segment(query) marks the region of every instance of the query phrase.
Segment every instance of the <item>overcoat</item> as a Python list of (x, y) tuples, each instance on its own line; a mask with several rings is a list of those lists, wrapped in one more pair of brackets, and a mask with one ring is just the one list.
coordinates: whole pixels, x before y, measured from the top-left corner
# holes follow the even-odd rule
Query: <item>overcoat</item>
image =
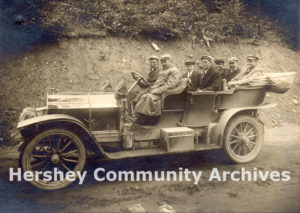
[(158, 75), (158, 77), (154, 84), (149, 88), (148, 93), (145, 94), (140, 98), (135, 107), (135, 112), (145, 115), (152, 116), (157, 116), (161, 115), (161, 97), (164, 92), (168, 89), (170, 89), (174, 88), (179, 85), (181, 78), (181, 77), (180, 73), (176, 67), (172, 67), (160, 71)]

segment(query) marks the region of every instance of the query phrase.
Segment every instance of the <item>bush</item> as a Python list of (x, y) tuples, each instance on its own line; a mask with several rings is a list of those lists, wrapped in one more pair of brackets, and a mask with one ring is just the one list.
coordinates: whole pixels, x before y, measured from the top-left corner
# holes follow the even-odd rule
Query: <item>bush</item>
[(270, 21), (259, 17), (246, 10), (245, 6), (238, 1), (228, 0), (219, 1), (191, 0), (120, 0), (89, 0), (79, 1), (69, 0), (63, 1), (53, 0), (51, 1), (45, 1), (44, 6), (40, 11), (44, 18), (41, 22), (44, 27), (68, 37), (87, 36), (105, 36), (109, 35), (118, 36), (123, 36), (135, 38), (142, 37), (148, 37), (161, 40), (168, 40), (180, 38), (192, 35), (196, 35), (201, 38), (203, 30), (210, 37), (216, 41), (222, 42), (231, 41), (242, 38), (262, 37), (266, 31), (271, 29), (270, 25)]

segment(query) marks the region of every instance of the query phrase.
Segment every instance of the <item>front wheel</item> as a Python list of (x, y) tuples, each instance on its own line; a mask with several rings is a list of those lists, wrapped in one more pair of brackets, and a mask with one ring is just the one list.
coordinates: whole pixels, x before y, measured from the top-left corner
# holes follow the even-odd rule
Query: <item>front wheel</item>
[(226, 152), (231, 160), (236, 163), (245, 163), (253, 161), (257, 157), (260, 152), (262, 148), (264, 139), (263, 124), (255, 118), (250, 116), (242, 115), (237, 117), (230, 121), (225, 131), (224, 138), (224, 147)]
[[(62, 129), (50, 129), (52, 130), (47, 130), (39, 134), (27, 144), (22, 153), (21, 158), (23, 172), (29, 171), (34, 173), (32, 184), (40, 189), (47, 190), (55, 190), (63, 188), (72, 183), (72, 179), (76, 179), (78, 172), (82, 171), (85, 165), (86, 159), (86, 150), (84, 145), (80, 138), (77, 135), (70, 131)], [(71, 179), (66, 177), (67, 172), (69, 174), (74, 172), (75, 176)]]

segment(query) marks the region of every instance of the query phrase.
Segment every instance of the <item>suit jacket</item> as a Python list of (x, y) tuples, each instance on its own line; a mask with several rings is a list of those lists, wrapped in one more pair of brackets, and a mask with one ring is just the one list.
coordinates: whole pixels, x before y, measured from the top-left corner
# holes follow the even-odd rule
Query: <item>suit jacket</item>
[[(154, 70), (151, 70), (148, 74), (148, 78), (146, 80), (150, 83), (150, 86), (153, 85), (157, 79), (160, 71), (159, 67), (158, 69)], [(149, 85), (147, 86), (143, 84), (140, 82), (138, 82), (138, 86), (139, 85), (141, 89), (147, 89), (149, 86)]]
[(211, 91), (215, 91), (222, 90), (222, 84), (223, 86), (222, 80), (219, 73), (215, 70), (215, 68), (211, 66), (204, 75), (204, 77), (202, 73), (202, 78), (200, 81), (200, 87), (198, 88), (205, 90)]
[[(199, 88), (200, 87), (201, 73), (197, 71), (194, 70), (192, 74), (189, 78), (191, 79), (191, 83), (189, 85), (191, 89), (195, 90)], [(188, 72), (187, 72), (183, 74), (182, 77), (183, 78), (187, 78)]]
[(153, 70), (149, 72), (147, 81), (151, 84), (152, 84), (157, 80), (159, 73), (160, 69), (155, 69), (157, 70)]
[(261, 68), (257, 67), (253, 68), (255, 69), (249, 70), (248, 68), (244, 68), (237, 76), (232, 79), (232, 80), (236, 81), (240, 81), (240, 84), (245, 84), (249, 83), (252, 79), (256, 79), (261, 77), (263, 74), (263, 72)]
[(237, 69), (231, 72), (230, 69), (224, 69), (224, 70), (221, 76), (223, 78), (221, 79), (226, 79), (227, 81), (228, 82), (237, 76), (241, 71), (240, 67), (239, 69), (238, 67)]

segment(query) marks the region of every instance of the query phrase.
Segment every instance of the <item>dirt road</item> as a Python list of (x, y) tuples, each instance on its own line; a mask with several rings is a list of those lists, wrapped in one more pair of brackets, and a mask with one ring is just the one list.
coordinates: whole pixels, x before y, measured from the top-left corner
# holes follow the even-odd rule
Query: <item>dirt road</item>
[[(300, 206), (299, 200), (300, 194), (300, 133), (299, 126), (289, 125), (285, 127), (267, 129), (265, 136), (265, 145), (259, 157), (252, 163), (241, 165), (230, 164), (221, 151), (202, 152), (194, 154), (173, 155), (166, 157), (152, 157), (131, 159), (104, 163), (98, 162), (89, 162), (87, 166), (87, 177), (82, 186), (75, 183), (65, 189), (50, 192), (37, 190), (26, 182), (8, 182), (8, 167), (17, 167), (17, 160), (2, 159), (0, 169), (1, 173), (0, 180), (0, 212), (110, 212), (119, 212), (135, 204), (140, 204), (149, 212), (157, 212), (160, 205), (167, 204), (171, 206), (178, 212), (300, 212)], [(164, 170), (178, 171), (179, 166), (194, 171), (204, 171), (198, 184), (196, 185), (190, 182), (97, 182), (93, 176), (93, 171), (100, 166), (108, 170), (141, 170), (145, 171)], [(291, 179), (285, 182), (281, 181), (275, 182), (269, 179), (265, 181), (219, 181), (208, 181), (212, 168), (216, 168), (220, 171), (240, 171), (243, 166), (248, 172), (256, 168), (262, 171), (289, 171)]]

